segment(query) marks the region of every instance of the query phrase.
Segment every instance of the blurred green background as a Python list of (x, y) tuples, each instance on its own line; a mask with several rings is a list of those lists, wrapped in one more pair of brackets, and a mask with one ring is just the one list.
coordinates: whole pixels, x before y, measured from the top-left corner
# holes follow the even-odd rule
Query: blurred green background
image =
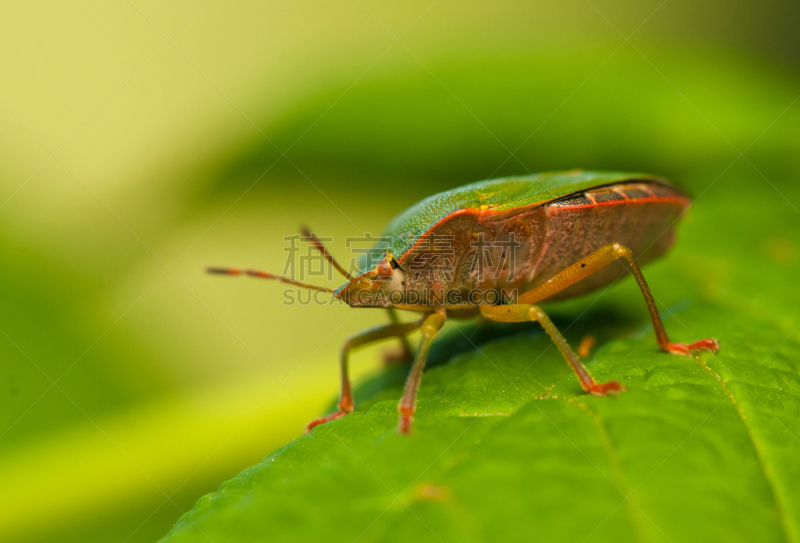
[[(151, 541), (157, 539), (202, 495), (298, 435), (306, 421), (325, 411), (338, 388), (336, 357), (344, 337), (385, 320), (384, 314), (338, 307), (283, 306), (280, 286), (206, 276), (201, 271), (208, 264), (249, 266), (281, 271), (285, 258), (283, 238), (304, 222), (333, 239), (332, 250), (348, 259), (344, 237), (379, 233), (390, 217), (426, 195), (475, 180), (512, 174), (571, 168), (649, 171), (687, 185), (716, 220), (763, 232), (763, 244), (736, 247), (736, 238), (709, 240), (710, 254), (718, 243), (767, 263), (742, 276), (757, 287), (772, 264), (796, 269), (800, 166), (800, 5), (796, 2), (583, 1), (491, 2), (222, 2), (218, 1), (30, 2), (0, 5), (0, 361), (0, 538), (4, 541)], [(380, 370), (379, 347), (354, 355), (354, 379)], [(797, 316), (795, 291), (773, 303)]]

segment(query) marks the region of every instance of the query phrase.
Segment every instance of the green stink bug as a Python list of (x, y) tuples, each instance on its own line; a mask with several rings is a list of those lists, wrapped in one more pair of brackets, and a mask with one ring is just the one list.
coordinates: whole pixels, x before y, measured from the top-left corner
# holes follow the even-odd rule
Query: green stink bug
[[(232, 268), (209, 268), (208, 272), (275, 279), (301, 287), (325, 291), (353, 307), (383, 307), (389, 310), (392, 322), (347, 339), (341, 354), (341, 394), (337, 412), (310, 422), (306, 430), (353, 412), (354, 404), (348, 374), (348, 353), (355, 348), (389, 338), (401, 338), (405, 352), (411, 356), (405, 337), (418, 329), (422, 336), (399, 406), (399, 432), (410, 433), (416, 397), (430, 344), (447, 319), (479, 316), (497, 322), (539, 321), (576, 374), (584, 391), (596, 395), (617, 394), (625, 389), (618, 382), (597, 383), (546, 314), (535, 304), (572, 298), (611, 284), (623, 274), (611, 263), (618, 260), (634, 275), (645, 299), (652, 320), (659, 348), (664, 352), (687, 355), (696, 350), (719, 350), (718, 340), (704, 339), (688, 345), (670, 342), (639, 265), (665, 254), (674, 241), (674, 225), (691, 202), (687, 196), (663, 179), (646, 174), (571, 171), (480, 181), (427, 198), (396, 217), (387, 227), (384, 239), (362, 262), (359, 272), (352, 275), (336, 262), (319, 239), (306, 231), (306, 237), (348, 281), (336, 291), (261, 271)], [(421, 319), (410, 323), (398, 322), (394, 310), (421, 312)]]

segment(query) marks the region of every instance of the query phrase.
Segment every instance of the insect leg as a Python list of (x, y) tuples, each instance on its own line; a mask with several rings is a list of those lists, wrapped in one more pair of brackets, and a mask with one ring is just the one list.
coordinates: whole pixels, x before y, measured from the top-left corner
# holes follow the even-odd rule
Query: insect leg
[(310, 421), (306, 427), (306, 433), (314, 427), (325, 422), (339, 418), (353, 411), (354, 403), (348, 373), (348, 360), (350, 351), (367, 344), (394, 337), (403, 337), (423, 325), (423, 319), (416, 322), (399, 324), (392, 324), (371, 329), (349, 338), (343, 345), (340, 358), (341, 386), (341, 393), (337, 411), (329, 415)]
[(403, 395), (398, 406), (400, 416), (398, 428), (398, 433), (410, 435), (415, 408), (416, 397), (420, 384), (427, 358), (428, 350), (433, 339), (444, 324), (446, 317), (444, 313), (435, 313), (426, 317), (421, 325), (421, 342), (413, 365), (406, 382)]
[[(407, 337), (405, 335), (399, 337), (400, 345), (399, 351), (387, 351), (384, 355), (384, 363), (390, 363), (398, 362), (402, 363), (411, 362), (413, 359), (413, 351), (412, 351)], [(391, 324), (399, 324), (400, 322), (395, 309), (390, 306), (387, 310)]]
[(616, 243), (605, 246), (585, 257), (556, 275), (542, 285), (519, 296), (518, 302), (532, 304), (544, 299), (566, 288), (597, 271), (614, 261), (621, 258), (635, 278), (645, 299), (654, 328), (658, 344), (661, 350), (668, 353), (688, 355), (695, 350), (710, 350), (716, 353), (719, 349), (719, 342), (715, 339), (703, 339), (690, 344), (674, 343), (670, 342), (651, 292), (647, 283), (631, 252), (628, 248)]
[(537, 306), (530, 304), (517, 304), (519, 305), (495, 306), (480, 306), (481, 313), (489, 319), (499, 322), (512, 322), (535, 321), (539, 322), (576, 374), (584, 391), (596, 395), (617, 394), (626, 388), (615, 381), (604, 383), (596, 383), (567, 342), (546, 314)]

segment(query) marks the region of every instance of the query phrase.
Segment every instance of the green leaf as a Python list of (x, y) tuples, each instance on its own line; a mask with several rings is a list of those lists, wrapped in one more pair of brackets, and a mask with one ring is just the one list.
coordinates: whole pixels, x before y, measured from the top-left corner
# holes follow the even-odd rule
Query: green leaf
[(800, 349), (796, 289), (790, 287), (797, 272), (797, 216), (776, 201), (774, 214), (762, 215), (745, 203), (776, 196), (746, 184), (749, 174), (734, 167), (722, 190), (711, 189), (683, 229), (681, 242), (667, 259), (645, 269), (674, 341), (720, 338), (722, 351), (693, 358), (659, 353), (640, 296), (630, 279), (597, 296), (550, 308), (556, 322), (574, 346), (586, 333), (598, 336), (600, 347), (591, 354), (588, 367), (597, 380), (619, 379), (629, 389), (618, 397), (585, 396), (560, 355), (536, 326), (477, 328), (470, 326), (452, 327), (434, 346), (432, 367), (424, 374), (412, 438), (395, 434), (404, 368), (393, 368), (357, 390), (358, 410), (293, 441), (200, 500), (163, 541), (172, 543), (202, 541), (251, 542), (268, 540), (385, 541), (502, 541), (528, 539), (579, 541), (800, 541)]

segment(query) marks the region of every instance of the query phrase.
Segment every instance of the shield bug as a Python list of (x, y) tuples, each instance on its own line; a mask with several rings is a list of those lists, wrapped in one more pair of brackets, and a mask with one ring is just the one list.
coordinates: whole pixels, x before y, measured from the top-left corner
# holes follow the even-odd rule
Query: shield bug
[[(570, 171), (481, 181), (428, 197), (396, 217), (388, 226), (382, 239), (363, 259), (357, 273), (351, 274), (335, 261), (318, 237), (305, 231), (306, 238), (348, 282), (335, 290), (260, 271), (209, 267), (208, 272), (274, 279), (300, 287), (326, 291), (352, 307), (382, 307), (389, 310), (391, 323), (348, 338), (340, 352), (341, 394), (337, 412), (309, 422), (307, 429), (353, 412), (354, 402), (348, 375), (348, 354), (357, 347), (391, 338), (400, 338), (410, 357), (405, 337), (419, 329), (421, 337), (399, 406), (399, 433), (410, 433), (416, 397), (431, 342), (448, 318), (482, 317), (497, 322), (536, 321), (543, 327), (578, 377), (584, 392), (600, 396), (620, 393), (625, 387), (617, 382), (596, 383), (557, 328), (537, 304), (573, 298), (610, 284), (629, 271), (634, 277), (644, 297), (661, 351), (685, 356), (697, 350), (717, 351), (720, 345), (716, 339), (704, 339), (691, 344), (671, 343), (639, 266), (664, 254), (674, 242), (674, 225), (691, 202), (686, 195), (663, 179), (646, 174)], [(409, 323), (399, 322), (395, 310), (418, 312), (421, 318)], [(610, 266), (617, 261), (624, 266)]]

